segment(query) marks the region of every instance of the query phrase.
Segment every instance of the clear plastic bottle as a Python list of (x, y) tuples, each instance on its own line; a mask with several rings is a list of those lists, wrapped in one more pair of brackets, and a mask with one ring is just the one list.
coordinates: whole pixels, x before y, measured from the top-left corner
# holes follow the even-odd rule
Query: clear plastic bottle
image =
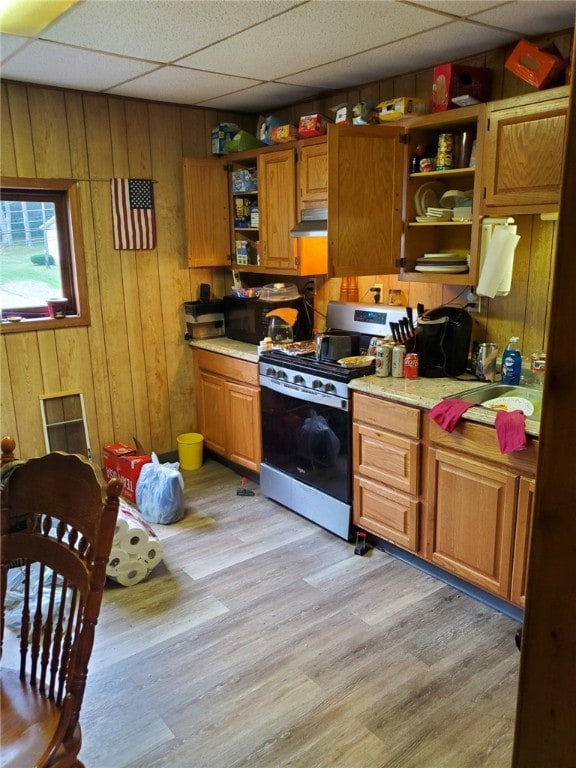
[(522, 358), (521, 353), (518, 347), (519, 338), (512, 335), (502, 356), (501, 371), (501, 380), (503, 384), (514, 385), (520, 384), (521, 373), (522, 369)]

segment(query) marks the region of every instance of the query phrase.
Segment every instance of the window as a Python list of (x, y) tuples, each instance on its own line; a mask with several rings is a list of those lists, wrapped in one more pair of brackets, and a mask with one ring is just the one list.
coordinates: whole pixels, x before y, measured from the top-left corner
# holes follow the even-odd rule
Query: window
[[(26, 330), (88, 324), (87, 293), (79, 211), (77, 182), (67, 180), (13, 179), (2, 178), (0, 194), (0, 307), (2, 311), (3, 330)], [(60, 298), (59, 307), (55, 312), (51, 301)]]

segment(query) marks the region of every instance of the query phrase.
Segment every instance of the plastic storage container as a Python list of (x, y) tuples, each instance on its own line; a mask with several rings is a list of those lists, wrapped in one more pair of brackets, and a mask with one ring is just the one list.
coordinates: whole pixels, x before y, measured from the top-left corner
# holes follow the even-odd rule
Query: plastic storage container
[(520, 384), (522, 365), (522, 360), (521, 353), (518, 347), (519, 338), (512, 336), (502, 356), (501, 371), (501, 380), (503, 384), (512, 385), (516, 385)]

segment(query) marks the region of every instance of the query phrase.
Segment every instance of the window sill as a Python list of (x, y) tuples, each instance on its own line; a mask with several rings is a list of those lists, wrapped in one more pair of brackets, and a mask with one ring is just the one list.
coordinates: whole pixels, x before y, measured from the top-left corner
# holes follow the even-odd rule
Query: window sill
[(57, 319), (48, 317), (44, 318), (24, 319), (16, 322), (12, 321), (4, 320), (0, 323), (0, 330), (1, 334), (43, 331), (86, 326), (90, 325), (89, 317), (77, 315), (72, 315)]

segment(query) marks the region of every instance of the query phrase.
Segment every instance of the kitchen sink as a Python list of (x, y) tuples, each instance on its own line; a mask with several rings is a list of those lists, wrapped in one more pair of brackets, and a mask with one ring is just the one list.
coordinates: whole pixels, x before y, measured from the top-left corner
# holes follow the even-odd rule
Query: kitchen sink
[(494, 411), (501, 410), (509, 411), (514, 410), (523, 410), (527, 418), (538, 422), (541, 418), (542, 396), (542, 390), (519, 385), (509, 385), (498, 383), (492, 383), (485, 386), (464, 391), (443, 399), (460, 399)]

